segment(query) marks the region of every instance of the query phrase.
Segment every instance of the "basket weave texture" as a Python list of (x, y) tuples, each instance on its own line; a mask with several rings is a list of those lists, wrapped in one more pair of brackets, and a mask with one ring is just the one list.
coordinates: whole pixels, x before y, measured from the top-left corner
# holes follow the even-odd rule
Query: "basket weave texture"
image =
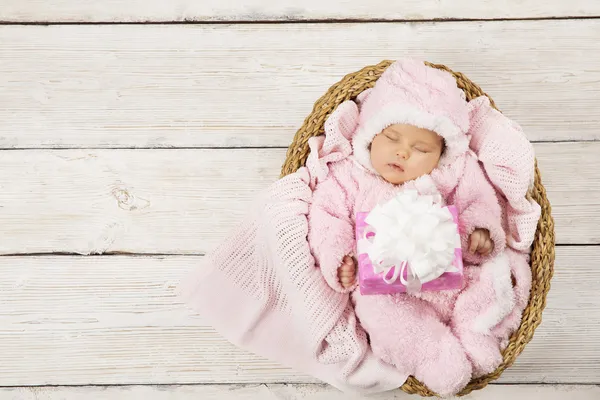
[[(546, 305), (546, 297), (550, 287), (550, 282), (553, 275), (555, 255), (555, 238), (554, 223), (551, 213), (551, 209), (536, 161), (535, 172), (535, 183), (530, 195), (541, 207), (542, 211), (531, 253), (532, 287), (528, 304), (524, 311), (520, 327), (511, 337), (508, 345), (503, 352), (503, 362), (494, 373), (474, 379), (458, 395), (463, 396), (485, 387), (491, 382), (499, 378), (505, 369), (511, 366), (532, 338), (542, 319), (542, 313)], [(308, 141), (311, 137), (324, 134), (324, 122), (337, 106), (346, 100), (353, 99), (363, 91), (374, 86), (375, 82), (393, 61), (385, 60), (376, 65), (368, 66), (356, 72), (348, 74), (340, 81), (332, 86), (315, 104), (312, 111), (296, 134), (288, 150), (286, 159), (281, 171), (283, 176), (292, 173), (305, 164), (309, 152)], [(483, 95), (489, 97), (482, 89), (461, 73), (455, 72), (444, 65), (425, 63), (431, 67), (447, 71), (455, 77), (458, 85), (465, 93), (468, 101)], [(429, 397), (437, 395), (411, 375), (401, 388), (404, 392)], [(497, 109), (494, 101), (490, 98), (491, 105)]]

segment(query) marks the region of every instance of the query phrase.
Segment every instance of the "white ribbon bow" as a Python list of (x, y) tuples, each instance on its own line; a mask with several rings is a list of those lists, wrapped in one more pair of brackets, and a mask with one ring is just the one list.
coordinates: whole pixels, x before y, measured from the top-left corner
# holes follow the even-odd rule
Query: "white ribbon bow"
[[(418, 290), (422, 284), (437, 278), (446, 272), (458, 270), (453, 266), (456, 248), (460, 246), (460, 237), (451, 213), (446, 207), (442, 207), (432, 195), (419, 195), (415, 190), (405, 190), (387, 203), (375, 207), (365, 219), (368, 227), (360, 241), (368, 241), (361, 244), (361, 248), (366, 248), (376, 274), (383, 274), (384, 282), (391, 284), (399, 278), (402, 284), (413, 290)], [(408, 279), (403, 278), (406, 270)], [(392, 277), (388, 276), (393, 269)]]

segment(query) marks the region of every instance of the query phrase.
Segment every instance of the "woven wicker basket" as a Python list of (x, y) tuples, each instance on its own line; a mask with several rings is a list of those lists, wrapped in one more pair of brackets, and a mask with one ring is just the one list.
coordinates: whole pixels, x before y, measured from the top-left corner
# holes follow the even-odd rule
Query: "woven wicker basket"
[[(533, 336), (535, 330), (541, 322), (542, 314), (546, 304), (546, 298), (553, 273), (555, 254), (555, 242), (554, 223), (551, 214), (551, 207), (536, 164), (535, 183), (531, 196), (541, 206), (542, 214), (539, 222), (531, 256), (532, 286), (528, 305), (524, 311), (520, 327), (512, 336), (509, 344), (503, 353), (503, 362), (496, 371), (488, 375), (472, 380), (469, 384), (459, 395), (463, 396), (475, 390), (482, 389), (489, 383), (499, 378), (503, 371), (511, 366)], [(366, 67), (357, 72), (346, 75), (342, 80), (335, 84), (316, 102), (312, 111), (296, 134), (287, 152), (287, 158), (282, 168), (282, 176), (292, 173), (305, 164), (309, 152), (308, 138), (324, 133), (324, 122), (339, 104), (349, 99), (353, 99), (364, 90), (371, 88), (384, 71), (393, 61), (386, 60), (376, 65)], [(429, 66), (448, 71), (456, 78), (458, 85), (465, 93), (469, 101), (482, 95), (487, 95), (475, 84), (462, 74), (454, 72), (445, 66), (427, 63)], [(436, 395), (414, 377), (410, 377), (401, 388), (404, 392), (429, 397)], [(495, 102), (490, 98), (491, 105), (496, 108)]]

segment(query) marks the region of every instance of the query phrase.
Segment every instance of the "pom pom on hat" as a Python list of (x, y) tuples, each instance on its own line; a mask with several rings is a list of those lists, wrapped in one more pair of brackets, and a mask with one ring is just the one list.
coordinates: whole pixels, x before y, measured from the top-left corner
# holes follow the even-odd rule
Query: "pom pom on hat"
[(360, 94), (357, 99), (360, 109), (359, 124), (352, 143), (355, 157), (363, 166), (373, 171), (370, 159), (370, 145), (375, 136), (390, 125), (397, 124), (407, 124), (434, 131), (445, 140), (446, 149), (440, 161), (440, 165), (450, 164), (453, 160), (467, 151), (469, 147), (469, 112), (464, 93), (457, 85), (454, 77), (448, 72), (427, 66), (421, 61), (407, 59), (395, 62), (386, 69), (373, 88)]

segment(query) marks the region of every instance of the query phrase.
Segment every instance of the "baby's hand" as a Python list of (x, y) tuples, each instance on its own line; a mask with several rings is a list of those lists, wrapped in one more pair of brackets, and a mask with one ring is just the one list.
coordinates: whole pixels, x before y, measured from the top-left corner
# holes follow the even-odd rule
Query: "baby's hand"
[(469, 252), (473, 254), (477, 253), (483, 256), (487, 256), (491, 254), (494, 249), (494, 244), (490, 236), (489, 230), (485, 229), (478, 228), (470, 235), (469, 240)]
[(345, 256), (342, 261), (342, 265), (338, 269), (338, 278), (342, 286), (346, 289), (350, 288), (355, 282), (356, 276), (356, 264), (353, 258), (349, 256)]

